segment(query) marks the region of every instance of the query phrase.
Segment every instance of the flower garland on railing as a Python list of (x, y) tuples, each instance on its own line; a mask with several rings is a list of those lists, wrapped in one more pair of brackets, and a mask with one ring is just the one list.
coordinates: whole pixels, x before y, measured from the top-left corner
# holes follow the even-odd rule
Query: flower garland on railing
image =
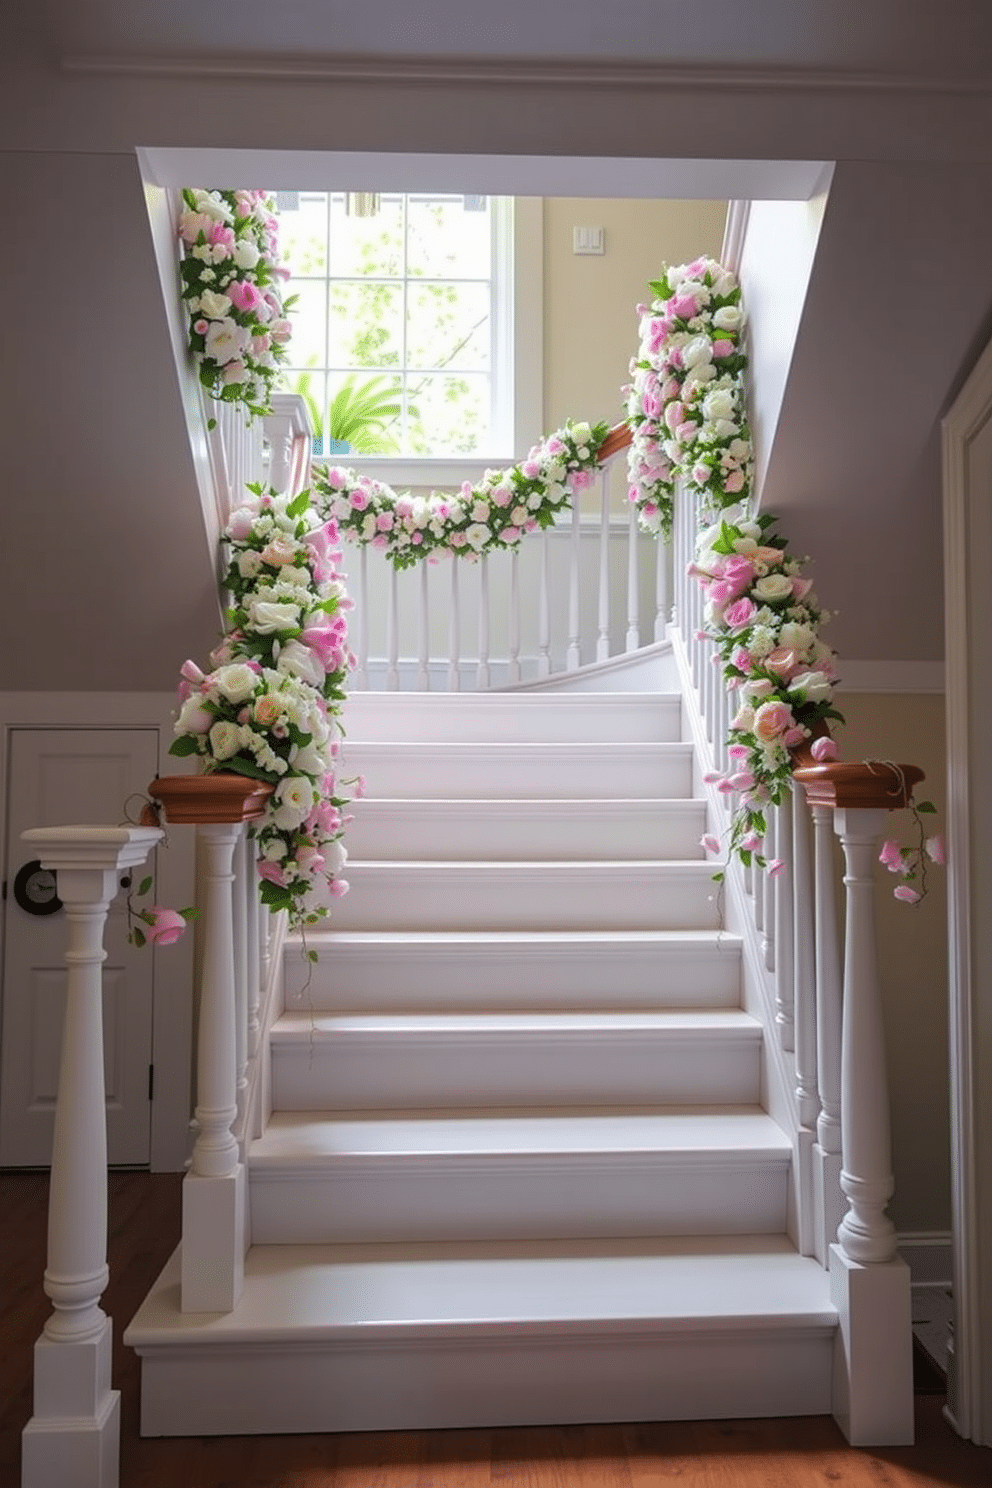
[[(313, 509), (308, 489), (289, 499), (250, 485), (253, 496), (232, 514), (225, 535), (230, 554), (224, 583), (231, 597), (226, 638), (212, 654), (209, 673), (190, 660), (182, 666), (181, 704), (170, 754), (197, 757), (204, 771), (230, 771), (275, 785), (264, 816), (253, 828), (258, 841), (261, 900), (273, 911), (286, 910), (294, 929), (317, 923), (349, 886), (340, 876), (346, 859), (342, 838), (349, 798), (336, 774), (340, 730), (336, 721), (345, 697), (344, 682), (353, 660), (348, 648), (345, 611), (350, 605), (341, 573), (338, 526)], [(344, 783), (361, 795), (362, 780)]]
[(182, 295), (189, 318), (189, 345), (199, 369), (199, 380), (211, 397), (222, 402), (243, 404), (251, 418), (268, 414), (280, 362), (285, 360), (292, 327), (286, 316), (295, 296), (284, 301), (277, 285), (290, 276), (278, 258), (278, 227), (271, 200), (264, 191), (184, 189), (178, 232), (183, 248), (180, 264)]
[(488, 470), (477, 484), (463, 483), (458, 493), (397, 494), (389, 486), (348, 469), (316, 467), (312, 478), (326, 516), (335, 520), (348, 541), (383, 552), (396, 569), (408, 568), (423, 560), (449, 556), (477, 560), (490, 553), (515, 549), (526, 534), (553, 525), (555, 515), (593, 480), (600, 447), (609, 431), (608, 424), (569, 423), (531, 449), (526, 459), (502, 471)]
[(709, 258), (699, 258), (688, 264), (665, 268), (660, 279), (649, 284), (656, 297), (649, 306), (640, 306), (640, 348), (630, 367), (632, 381), (627, 390), (627, 416), (634, 435), (628, 456), (629, 492), (644, 530), (669, 537), (672, 529), (675, 481), (680, 475), (702, 498), (702, 506), (710, 520), (725, 506), (746, 499), (751, 488), (753, 456), (745, 403), (743, 373), (748, 361), (741, 347), (744, 325), (740, 287), (734, 275)]
[[(699, 638), (710, 637), (721, 659), (727, 691), (739, 693), (741, 704), (730, 725), (728, 752), (732, 768), (707, 777), (721, 792), (739, 797), (731, 824), (728, 848), (748, 867), (752, 861), (775, 872), (780, 865), (763, 857), (767, 806), (781, 804), (792, 788), (792, 750), (814, 737), (826, 719), (843, 719), (831, 703), (837, 674), (834, 653), (819, 637), (819, 628), (830, 616), (820, 608), (810, 580), (802, 577), (802, 562), (790, 555), (783, 540), (774, 531), (774, 518), (766, 515), (754, 520), (721, 521), (700, 534), (691, 572), (706, 594), (705, 627)], [(814, 757), (821, 760), (837, 755), (831, 739), (822, 737), (813, 744)], [(703, 840), (708, 850), (718, 852), (721, 844), (709, 837)]]

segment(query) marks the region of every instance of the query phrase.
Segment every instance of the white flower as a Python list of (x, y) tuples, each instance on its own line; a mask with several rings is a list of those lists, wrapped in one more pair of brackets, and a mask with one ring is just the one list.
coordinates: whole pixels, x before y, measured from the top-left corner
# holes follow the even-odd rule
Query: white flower
[(489, 527), (482, 523), (473, 523), (466, 530), (466, 538), (469, 545), (478, 553), (491, 539), (492, 535)]
[(174, 728), (176, 734), (188, 733), (201, 735), (206, 734), (211, 726), (214, 716), (210, 711), (203, 706), (203, 699), (199, 693), (194, 693), (182, 703)]
[(739, 328), (743, 319), (742, 311), (736, 306), (729, 305), (717, 309), (713, 315), (713, 323), (715, 327), (725, 330), (735, 330)]
[(211, 683), (222, 696), (233, 704), (244, 702), (253, 697), (259, 681), (258, 674), (245, 663), (232, 663), (219, 668), (209, 679)]
[(792, 595), (792, 582), (789, 577), (781, 573), (771, 573), (757, 581), (753, 587), (752, 594), (755, 598), (763, 603), (780, 601)]
[(695, 336), (682, 349), (683, 365), (688, 371), (712, 362), (712, 344), (708, 336)]
[(804, 701), (812, 703), (829, 700), (832, 695), (833, 684), (823, 671), (816, 670), (802, 673), (794, 677), (789, 684), (789, 692), (799, 697)]
[(315, 802), (316, 797), (312, 782), (305, 776), (291, 775), (280, 782), (276, 787), (271, 798), (274, 808), (271, 812), (271, 818), (275, 825), (283, 830), (294, 830), (299, 827), (308, 815)]
[(249, 339), (247, 328), (238, 325), (233, 319), (226, 318), (212, 321), (206, 333), (204, 351), (206, 356), (223, 365), (240, 357), (246, 346)]
[(229, 224), (232, 220), (232, 211), (218, 193), (208, 190), (198, 189), (193, 192), (196, 211), (209, 217), (216, 222)]
[(219, 720), (214, 723), (209, 732), (211, 751), (215, 759), (222, 761), (230, 758), (237, 754), (242, 746), (242, 728), (236, 724), (226, 720)]
[(751, 732), (754, 726), (755, 710), (749, 706), (743, 706), (737, 712), (730, 725), (732, 729), (743, 732)]
[(585, 445), (589, 443), (592, 434), (591, 427), (588, 422), (572, 423), (569, 431), (576, 445)]
[(704, 398), (702, 404), (703, 415), (707, 420), (712, 421), (732, 420), (736, 412), (736, 400), (731, 390), (724, 388), (717, 388), (707, 394)]
[(344, 867), (347, 860), (347, 852), (344, 845), (338, 838), (322, 846), (321, 850), (325, 860), (325, 870), (329, 876), (333, 877), (340, 873)]
[(237, 560), (238, 570), (242, 578), (251, 579), (258, 575), (262, 566), (261, 558), (258, 552), (253, 549), (246, 549), (238, 553)]
[(308, 647), (295, 640), (289, 640), (281, 648), (277, 664), (278, 671), (297, 677), (319, 690), (324, 684), (325, 672), (314, 652)]
[(302, 746), (294, 746), (290, 752), (290, 764), (295, 772), (314, 777), (322, 776), (327, 772), (328, 761), (324, 753), (312, 742)]
[(229, 297), (208, 289), (203, 291), (200, 297), (199, 308), (202, 315), (208, 319), (219, 321), (228, 316), (232, 306), (232, 302)]
[(290, 603), (273, 603), (253, 597), (249, 602), (247, 609), (248, 623), (259, 634), (273, 634), (280, 631), (291, 630), (298, 627), (300, 615), (299, 605)]
[(251, 270), (256, 267), (261, 256), (260, 251), (254, 243), (248, 238), (241, 238), (236, 241), (232, 255), (235, 263), (241, 270)]
[(815, 642), (815, 633), (810, 627), (793, 622), (788, 622), (781, 627), (779, 639), (779, 645), (794, 650), (798, 656), (803, 656)]

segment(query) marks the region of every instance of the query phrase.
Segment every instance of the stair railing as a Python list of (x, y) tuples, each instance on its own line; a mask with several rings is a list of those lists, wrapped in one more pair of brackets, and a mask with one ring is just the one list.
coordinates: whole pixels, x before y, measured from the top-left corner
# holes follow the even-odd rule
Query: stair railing
[[(807, 748), (795, 752), (792, 798), (770, 810), (762, 856), (772, 868), (728, 862), (723, 892), (727, 925), (744, 936), (744, 1005), (764, 1022), (768, 1035), (768, 1108), (795, 1141), (795, 1239), (798, 1249), (828, 1269), (841, 1325), (835, 1372), (835, 1414), (852, 1443), (900, 1443), (914, 1437), (909, 1269), (896, 1255), (895, 1231), (886, 1211), (893, 1189), (886, 1064), (876, 957), (873, 867), (891, 810), (906, 806), (922, 773), (917, 767), (839, 761), (817, 764)], [(688, 571), (695, 554), (698, 519), (694, 498), (683, 488), (677, 492), (674, 530), (675, 614), (671, 635), (702, 775), (726, 775), (728, 726), (736, 706), (724, 685), (718, 652), (703, 628), (703, 590)], [(700, 781), (708, 796), (710, 832), (719, 839), (728, 835), (736, 798)], [(843, 959), (840, 952), (834, 837), (839, 837), (844, 857)]]

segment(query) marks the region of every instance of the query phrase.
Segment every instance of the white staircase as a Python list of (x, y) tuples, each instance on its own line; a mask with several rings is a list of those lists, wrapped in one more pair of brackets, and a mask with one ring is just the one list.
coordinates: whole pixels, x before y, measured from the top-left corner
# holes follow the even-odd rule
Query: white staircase
[(142, 1431), (154, 1435), (292, 1432), (829, 1413), (836, 1317), (824, 1268), (797, 1253), (789, 1236), (794, 1204), (792, 1141), (763, 1109), (764, 1031), (741, 1007), (741, 942), (720, 928), (718, 894), (700, 847), (706, 805), (692, 798), (693, 762), (675, 695), (531, 691), (496, 695), (357, 694), (347, 705), (348, 766), (367, 775), (370, 797), (353, 808), (349, 897), (341, 901), (330, 932), (311, 937), (321, 956), (310, 981), (296, 946), (287, 951), (284, 1010), (271, 1031), (271, 1119), (247, 1152), (251, 1239), (243, 1297), (231, 1314), (180, 1313), (175, 1256), (126, 1334), (142, 1358)]

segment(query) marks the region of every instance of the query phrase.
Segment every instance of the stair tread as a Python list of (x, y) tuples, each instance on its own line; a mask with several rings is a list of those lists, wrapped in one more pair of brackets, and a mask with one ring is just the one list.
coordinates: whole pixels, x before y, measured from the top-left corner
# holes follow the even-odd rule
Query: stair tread
[(251, 1170), (313, 1167), (329, 1161), (401, 1158), (405, 1161), (428, 1159), (549, 1157), (564, 1160), (615, 1153), (648, 1154), (657, 1159), (705, 1161), (789, 1161), (792, 1145), (777, 1123), (757, 1106), (729, 1105), (725, 1106), (494, 1108), (398, 1111), (274, 1111), (263, 1135), (248, 1149)]
[(179, 1252), (175, 1253), (126, 1333), (126, 1343), (138, 1348), (179, 1342), (184, 1334), (200, 1344), (273, 1340), (300, 1341), (359, 1334), (369, 1341), (399, 1334), (475, 1333), (608, 1331), (612, 1324), (632, 1332), (731, 1330), (764, 1326), (770, 1330), (793, 1327), (834, 1329), (838, 1317), (829, 1297), (829, 1278), (815, 1260), (798, 1255), (786, 1235), (752, 1235), (570, 1241), (432, 1242), (355, 1245), (261, 1245), (250, 1248), (245, 1263), (245, 1292), (230, 1314), (182, 1314), (177, 1307)]
[(621, 1035), (667, 1034), (677, 1038), (695, 1034), (760, 1042), (763, 1033), (759, 1022), (739, 1008), (642, 1011), (637, 1009), (606, 1012), (562, 1011), (519, 1011), (439, 1012), (435, 1011), (367, 1013), (294, 1010), (283, 1012), (271, 1031), (274, 1042), (359, 1035), (397, 1035), (408, 1034), (502, 1036), (509, 1034), (560, 1034)]

